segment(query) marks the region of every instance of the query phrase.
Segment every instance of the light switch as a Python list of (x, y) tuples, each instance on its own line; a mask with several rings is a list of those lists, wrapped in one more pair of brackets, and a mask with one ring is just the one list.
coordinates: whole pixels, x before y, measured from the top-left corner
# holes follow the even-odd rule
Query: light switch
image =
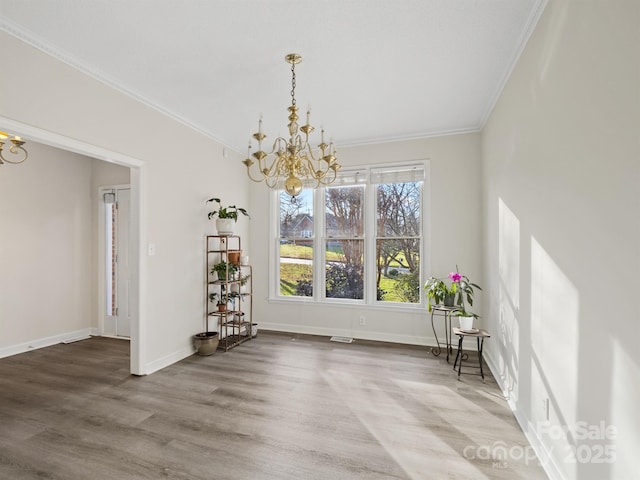
[(148, 256), (155, 256), (156, 250), (155, 244), (153, 243), (149, 243), (148, 246)]

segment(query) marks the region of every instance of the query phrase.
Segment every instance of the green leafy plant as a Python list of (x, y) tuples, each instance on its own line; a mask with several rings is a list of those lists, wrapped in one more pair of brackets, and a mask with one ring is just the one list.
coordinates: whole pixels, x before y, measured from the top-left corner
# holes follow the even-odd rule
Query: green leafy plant
[[(218, 293), (217, 292), (213, 292), (209, 294), (209, 299), (211, 303), (215, 302), (217, 297), (218, 297)], [(223, 298), (225, 297), (221, 297), (216, 303), (219, 307), (220, 305), (224, 305), (228, 302)]]
[(444, 303), (446, 297), (455, 296), (456, 290), (456, 286), (453, 282), (449, 287), (444, 280), (434, 277), (430, 277), (427, 281), (424, 286), (425, 293), (428, 300), (428, 311), (431, 312), (434, 305), (438, 305)]
[[(222, 307), (227, 305), (229, 301), (235, 301), (235, 298), (241, 297), (240, 293), (231, 291), (227, 292), (227, 281), (234, 279), (241, 268), (233, 263), (222, 261), (215, 264), (211, 269), (211, 274), (217, 273), (217, 275), (220, 287), (220, 294), (213, 292), (209, 294), (210, 301), (213, 302), (218, 298), (217, 303), (217, 307)], [(240, 284), (248, 280), (248, 275), (243, 278), (238, 279)]]
[(239, 266), (229, 262), (221, 261), (213, 266), (211, 270), (212, 275), (215, 271), (217, 274), (219, 280), (228, 280), (234, 278), (235, 274), (239, 271)]
[(211, 198), (206, 201), (207, 203), (212, 202), (217, 203), (218, 207), (217, 209), (209, 212), (207, 218), (212, 219), (217, 216), (218, 218), (225, 219), (232, 219), (237, 222), (238, 218), (238, 214), (242, 214), (250, 218), (249, 214), (247, 213), (246, 209), (238, 207), (234, 205), (230, 205), (225, 207), (221, 205), (221, 200), (218, 198)]

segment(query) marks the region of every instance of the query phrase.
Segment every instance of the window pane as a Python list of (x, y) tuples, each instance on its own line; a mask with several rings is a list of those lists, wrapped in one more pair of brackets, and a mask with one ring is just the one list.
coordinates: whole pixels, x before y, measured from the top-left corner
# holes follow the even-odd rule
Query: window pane
[(326, 242), (326, 269), (325, 273), (326, 277), (326, 298), (334, 298), (364, 299), (364, 271), (363, 264), (364, 240), (332, 240)]
[(309, 297), (313, 295), (312, 285), (313, 281), (313, 190), (305, 189), (297, 197), (292, 197), (282, 191), (280, 195), (280, 244), (279, 249), (280, 261), (279, 265), (280, 295)]
[(377, 237), (420, 236), (420, 220), (421, 212), (420, 206), (422, 182), (409, 182), (407, 183), (399, 183), (381, 184), (376, 187), (377, 199)]
[(348, 187), (332, 187), (326, 189), (325, 204), (326, 237), (362, 237), (364, 229), (364, 186), (350, 186)]
[(284, 192), (280, 192), (280, 238), (311, 238), (313, 234), (313, 190), (309, 189), (304, 189), (298, 196), (292, 197)]
[(420, 180), (380, 184), (376, 186), (376, 237), (376, 259), (377, 268), (376, 277), (377, 299), (388, 302), (421, 303), (420, 274), (421, 193), (423, 184)]
[(402, 239), (380, 239), (376, 241), (377, 257), (377, 299), (390, 302), (415, 303), (420, 303), (421, 299), (420, 278), (420, 242), (418, 238), (406, 238)]
[(312, 285), (313, 283), (313, 240), (301, 241), (291, 241), (281, 240), (280, 249), (280, 295), (309, 297), (313, 295)]

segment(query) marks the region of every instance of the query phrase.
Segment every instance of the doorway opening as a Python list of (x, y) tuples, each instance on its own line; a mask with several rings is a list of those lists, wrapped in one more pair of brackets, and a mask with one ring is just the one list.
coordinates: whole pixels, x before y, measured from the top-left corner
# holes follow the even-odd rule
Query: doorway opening
[(131, 271), (129, 250), (130, 210), (131, 194), (129, 185), (100, 187), (100, 217), (102, 237), (100, 257), (104, 267), (104, 306), (101, 317), (101, 335), (125, 339), (129, 339), (131, 334)]
[(141, 271), (142, 268), (140, 254), (141, 239), (143, 235), (141, 218), (143, 214), (141, 205), (144, 194), (146, 171), (143, 161), (115, 151), (108, 150), (102, 147), (88, 143), (14, 120), (0, 115), (0, 123), (7, 129), (22, 137), (50, 146), (130, 168), (131, 200), (129, 242), (130, 288), (129, 305), (131, 321), (130, 326), (130, 372), (135, 375), (143, 375), (147, 374), (146, 359), (146, 353), (143, 340), (146, 334), (146, 325), (143, 305), (144, 277)]

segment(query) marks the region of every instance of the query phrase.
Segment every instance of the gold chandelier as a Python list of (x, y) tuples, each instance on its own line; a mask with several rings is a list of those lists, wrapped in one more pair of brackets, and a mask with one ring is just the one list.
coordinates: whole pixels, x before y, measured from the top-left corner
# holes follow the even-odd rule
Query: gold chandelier
[[(324, 129), (321, 130), (321, 141), (315, 154), (309, 142), (309, 135), (314, 131), (314, 127), (310, 125), (310, 111), (307, 112), (305, 125), (299, 127), (295, 94), (296, 80), (295, 65), (302, 61), (302, 55), (292, 53), (285, 56), (286, 62), (290, 64), (292, 74), (291, 105), (287, 109), (290, 113), (288, 126), (289, 138), (279, 137), (274, 141), (271, 151), (267, 153), (262, 148), (262, 141), (267, 137), (262, 131), (262, 118), (259, 119), (258, 132), (253, 134), (253, 138), (258, 141), (258, 150), (251, 155), (251, 141), (249, 145), (248, 157), (243, 161), (247, 168), (247, 173), (250, 179), (256, 182), (265, 182), (269, 188), (276, 188), (281, 186), (284, 180), (284, 190), (291, 196), (297, 196), (306, 184), (327, 185), (333, 182), (341, 166), (337, 163), (335, 146), (331, 140), (328, 145), (324, 140)], [(251, 167), (257, 163), (250, 159), (252, 155), (257, 161), (258, 179), (252, 176)]]
[(15, 135), (10, 139), (11, 145), (8, 150), (11, 157), (5, 157), (3, 149), (5, 142), (11, 135), (7, 133), (0, 131), (0, 165), (4, 163), (17, 164), (24, 162), (28, 158), (28, 153), (23, 146), (25, 142), (20, 137)]

